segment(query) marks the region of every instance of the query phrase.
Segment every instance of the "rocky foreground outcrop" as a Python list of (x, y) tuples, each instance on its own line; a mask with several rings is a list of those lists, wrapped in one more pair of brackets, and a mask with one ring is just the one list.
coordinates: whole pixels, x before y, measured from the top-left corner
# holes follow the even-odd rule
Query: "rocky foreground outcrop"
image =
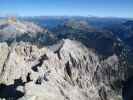
[(123, 66), (119, 66), (119, 62), (118, 57), (114, 55), (108, 58), (103, 61), (101, 61), (96, 53), (89, 49), (79, 42), (66, 39), (61, 45), (57, 45), (56, 49), (52, 49), (47, 47), (39, 48), (37, 46), (26, 43), (18, 43), (14, 44), (9, 47), (6, 43), (1, 43), (0, 46), (0, 99), (13, 100), (17, 99), (22, 100), (122, 100), (121, 96), (121, 85), (122, 87), (121, 81), (125, 80), (124, 75), (125, 77), (125, 71)]

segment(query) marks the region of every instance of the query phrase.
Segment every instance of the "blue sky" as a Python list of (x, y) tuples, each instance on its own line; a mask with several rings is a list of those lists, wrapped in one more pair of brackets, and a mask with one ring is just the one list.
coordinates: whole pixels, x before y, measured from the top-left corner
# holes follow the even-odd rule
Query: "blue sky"
[(0, 15), (12, 15), (29, 16), (44, 16), (48, 15), (52, 16), (59, 15), (57, 16), (64, 15), (73, 16), (73, 15), (77, 16), (78, 15), (83, 16), (94, 15), (92, 16), (113, 17), (128, 17), (133, 18), (133, 0), (0, 0)]

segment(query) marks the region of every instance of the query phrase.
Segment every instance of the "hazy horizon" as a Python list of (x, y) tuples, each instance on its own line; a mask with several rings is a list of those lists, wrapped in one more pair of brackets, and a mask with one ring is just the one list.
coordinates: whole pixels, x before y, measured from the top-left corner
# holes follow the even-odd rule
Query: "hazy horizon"
[(19, 16), (81, 16), (86, 17), (90, 16), (95, 17), (108, 17), (133, 18), (133, 12), (132, 14), (133, 8), (133, 1), (131, 0), (57, 0), (59, 1), (51, 0), (0, 0), (0, 16), (14, 15)]

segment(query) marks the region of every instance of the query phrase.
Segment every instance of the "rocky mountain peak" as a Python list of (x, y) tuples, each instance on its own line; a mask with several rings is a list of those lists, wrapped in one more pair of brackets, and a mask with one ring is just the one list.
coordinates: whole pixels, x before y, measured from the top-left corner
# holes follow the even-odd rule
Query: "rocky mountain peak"
[[(52, 47), (57, 49), (52, 49), (47, 47), (39, 48), (37, 46), (22, 42), (9, 46), (5, 43), (0, 43), (0, 52), (5, 52), (0, 54), (0, 64), (1, 62), (0, 69), (0, 87), (1, 91), (0, 98), (6, 98), (4, 99), (10, 98), (22, 100), (51, 100), (116, 100), (121, 98), (121, 95), (118, 91), (118, 95), (115, 91), (115, 88), (117, 88), (117, 84), (114, 84), (116, 79), (122, 81), (121, 77), (118, 76), (124, 73), (119, 66), (117, 58), (115, 55), (111, 57), (104, 61), (100, 61), (98, 55), (91, 50), (87, 48), (82, 44), (76, 41), (66, 39), (60, 44)], [(113, 67), (110, 63), (110, 59), (113, 64)]]
[[(74, 20), (67, 21), (65, 20), (63, 25), (59, 26), (51, 31), (51, 32), (30, 21), (26, 21), (12, 17), (13, 18), (4, 19), (0, 20), (0, 69), (0, 100), (6, 100), (10, 99), (17, 100), (122, 100), (122, 94), (123, 98), (130, 98), (129, 87), (132, 83), (132, 65), (130, 68), (128, 62), (129, 57), (127, 54), (128, 50), (124, 49), (124, 45), (123, 40), (117, 42), (117, 37), (114, 37), (113, 33), (102, 30), (93, 29), (86, 20), (82, 21)], [(124, 89), (124, 91), (121, 90)], [(130, 100), (126, 99), (124, 100)]]

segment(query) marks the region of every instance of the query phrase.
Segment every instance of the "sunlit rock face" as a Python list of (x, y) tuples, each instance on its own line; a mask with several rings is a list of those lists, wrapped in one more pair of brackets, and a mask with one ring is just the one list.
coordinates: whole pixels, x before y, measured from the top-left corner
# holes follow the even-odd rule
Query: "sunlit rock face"
[(122, 100), (121, 95), (122, 97), (121, 90), (121, 81), (125, 80), (124, 76), (126, 73), (123, 67), (119, 65), (119, 58), (115, 55), (111, 56), (104, 60), (100, 60), (98, 54), (91, 50), (87, 48), (82, 44), (76, 41), (68, 40), (70, 39), (64, 39), (61, 43), (48, 48), (49, 47), (45, 47), (39, 48), (35, 45), (28, 44), (23, 42), (19, 43), (15, 43), (9, 46), (5, 43), (0, 43), (0, 64), (1, 62), (0, 69), (0, 98), (3, 99), (10, 99), (8, 98), (23, 100)]

